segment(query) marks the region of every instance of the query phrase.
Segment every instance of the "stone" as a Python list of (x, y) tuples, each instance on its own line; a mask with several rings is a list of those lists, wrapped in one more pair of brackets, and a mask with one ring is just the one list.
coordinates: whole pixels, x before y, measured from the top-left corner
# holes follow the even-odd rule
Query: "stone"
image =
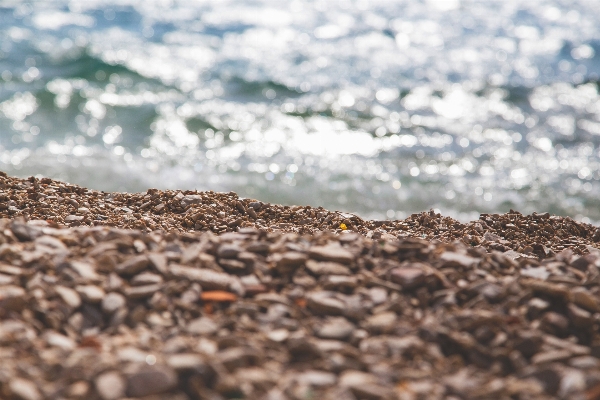
[(334, 385), (336, 383), (337, 379), (336, 375), (330, 372), (317, 370), (309, 370), (299, 374), (296, 378), (296, 381), (303, 384), (315, 387), (322, 387)]
[(44, 337), (49, 346), (57, 347), (61, 349), (67, 351), (72, 351), (76, 346), (75, 342), (70, 338), (68, 337), (53, 331), (47, 331), (44, 335)]
[(282, 254), (281, 257), (277, 263), (278, 268), (295, 268), (301, 266), (308, 260), (308, 256), (304, 253), (292, 251), (289, 251)]
[(286, 329), (280, 328), (282, 329), (276, 329), (268, 332), (266, 336), (270, 340), (277, 343), (283, 342), (288, 338), (290, 334), (288, 330)]
[(187, 354), (178, 354), (172, 355), (167, 358), (167, 365), (171, 368), (177, 372), (187, 370), (196, 370), (205, 367), (204, 361), (202, 357), (196, 354), (189, 353)]
[(121, 275), (133, 275), (138, 273), (144, 270), (149, 266), (150, 262), (146, 255), (138, 255), (140, 256), (129, 257), (126, 261), (116, 266), (115, 271), (116, 272)]
[(180, 203), (183, 208), (187, 208), (189, 206), (196, 204), (202, 204), (202, 196), (200, 195), (186, 195), (181, 199)]
[(141, 397), (160, 394), (168, 391), (177, 385), (178, 380), (176, 374), (171, 368), (164, 366), (154, 366), (150, 367), (144, 368), (142, 370), (129, 376), (127, 380), (127, 384), (126, 395), (132, 397)]
[(571, 296), (572, 300), (576, 305), (585, 309), (591, 312), (600, 312), (600, 300), (596, 296), (592, 295), (589, 291), (584, 288), (579, 287), (571, 290)]
[(591, 328), (594, 323), (594, 320), (591, 313), (573, 304), (569, 304), (567, 307), (569, 317), (574, 326), (578, 328)]
[(154, 284), (152, 285), (136, 286), (125, 289), (125, 296), (129, 299), (139, 299), (146, 298), (151, 296), (155, 293), (161, 291), (163, 284)]
[(453, 252), (445, 252), (440, 255), (440, 260), (443, 261), (443, 267), (458, 267), (468, 269), (475, 267), (479, 262), (478, 258), (471, 257), (464, 254)]
[(355, 257), (349, 251), (342, 247), (338, 246), (329, 245), (327, 246), (314, 246), (310, 248), (309, 252), (309, 256), (314, 259), (324, 261), (330, 261), (335, 262), (346, 265), (351, 264)]
[(355, 276), (335, 275), (329, 275), (322, 277), (319, 281), (323, 286), (324, 289), (329, 290), (339, 290), (352, 289), (358, 287), (358, 280)]
[(390, 280), (395, 283), (399, 284), (402, 288), (406, 290), (410, 290), (421, 286), (425, 283), (426, 279), (425, 272), (421, 268), (407, 267), (401, 268), (395, 268), (391, 271)]
[(92, 303), (99, 303), (105, 297), (105, 293), (103, 289), (97, 286), (93, 285), (78, 285), (75, 289), (80, 296), (87, 302)]
[(95, 386), (98, 393), (103, 400), (114, 400), (123, 398), (125, 393), (125, 381), (118, 372), (114, 371), (108, 371), (99, 375), (95, 380)]
[(243, 367), (247, 367), (256, 363), (258, 359), (258, 355), (256, 351), (252, 349), (243, 347), (232, 347), (222, 351), (217, 354), (217, 359), (230, 371)]
[(329, 318), (331, 319), (326, 320), (324, 324), (316, 329), (315, 332), (316, 336), (326, 339), (343, 340), (347, 339), (351, 335), (355, 328), (354, 324), (350, 323), (346, 318), (341, 317)]
[(108, 314), (112, 314), (119, 309), (125, 306), (126, 300), (124, 296), (119, 293), (114, 292), (110, 292), (102, 299), (101, 306), (103, 311)]
[(232, 284), (234, 280), (231, 275), (207, 269), (188, 267), (175, 264), (169, 266), (169, 271), (174, 277), (185, 278), (193, 282), (197, 282), (204, 288), (208, 289), (227, 290)]
[(24, 289), (18, 286), (12, 285), (6, 285), (4, 286), (0, 286), (0, 309), (15, 311), (19, 311), (24, 308), (27, 302), (28, 297)]
[(397, 316), (395, 312), (388, 311), (390, 312), (384, 312), (370, 316), (366, 319), (363, 327), (371, 332), (378, 333), (388, 333), (392, 332), (396, 324)]
[(540, 329), (552, 334), (560, 337), (566, 335), (568, 330), (569, 322), (567, 318), (562, 315), (555, 312), (546, 312), (540, 321)]
[(8, 382), (8, 387), (11, 393), (18, 398), (22, 400), (42, 400), (43, 398), (38, 389), (35, 383), (29, 380), (21, 378), (15, 377)]
[(531, 359), (532, 364), (544, 364), (554, 362), (563, 361), (568, 359), (573, 355), (567, 350), (551, 350), (549, 351), (541, 352), (534, 355)]
[(56, 286), (54, 289), (64, 302), (70, 307), (74, 309), (78, 308), (82, 303), (80, 295), (74, 290), (70, 288), (62, 286)]
[(163, 277), (157, 274), (149, 272), (143, 272), (136, 275), (130, 280), (131, 286), (139, 286), (153, 284), (159, 284), (163, 282)]
[(346, 306), (344, 302), (338, 299), (332, 297), (328, 294), (324, 292), (318, 292), (316, 293), (311, 293), (307, 298), (307, 306), (314, 312), (321, 315), (343, 315)]
[(87, 280), (96, 281), (100, 278), (96, 271), (96, 269), (91, 263), (83, 261), (71, 261), (68, 266), (78, 274), (78, 275)]
[(308, 260), (306, 263), (306, 268), (312, 273), (317, 276), (324, 275), (350, 275), (351, 273), (349, 268), (341, 264), (334, 262), (320, 262), (312, 260)]
[(218, 249), (217, 254), (219, 258), (228, 259), (235, 259), (242, 250), (239, 245), (231, 244), (222, 244)]
[(67, 395), (71, 398), (77, 399), (81, 399), (87, 396), (89, 392), (90, 386), (88, 382), (84, 381), (78, 381), (73, 383), (68, 387), (67, 391)]
[(216, 332), (220, 328), (211, 318), (207, 317), (201, 317), (196, 319), (189, 322), (186, 329), (188, 333), (205, 336), (210, 335)]

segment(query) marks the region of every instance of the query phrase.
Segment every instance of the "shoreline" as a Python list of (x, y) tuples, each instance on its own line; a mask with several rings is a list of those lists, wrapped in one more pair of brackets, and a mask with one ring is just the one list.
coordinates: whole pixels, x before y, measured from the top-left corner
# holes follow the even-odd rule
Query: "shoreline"
[(154, 191), (139, 194), (101, 193), (47, 179), (19, 179), (0, 176), (0, 357), (0, 397), (11, 399), (189, 399), (442, 399), (446, 398), (599, 399), (600, 389), (600, 230), (593, 226), (543, 214), (484, 215), (467, 225), (432, 213), (421, 213), (400, 221), (365, 221), (353, 215), (314, 208), (271, 205), (237, 197), (234, 193)]
[(251, 199), (242, 199), (234, 192), (228, 193), (147, 189), (146, 193), (115, 193), (96, 191), (46, 178), (39, 179), (32, 177), (25, 179), (8, 177), (0, 171), (0, 218), (43, 219), (56, 226), (108, 226), (141, 230), (148, 233), (156, 230), (182, 232), (210, 231), (214, 233), (234, 232), (244, 228), (252, 228), (271, 232), (313, 234), (321, 231), (342, 232), (355, 232), (372, 239), (418, 238), (446, 242), (461, 241), (471, 246), (506, 252), (512, 250), (518, 253), (544, 258), (568, 248), (581, 255), (590, 251), (586, 246), (600, 247), (600, 227), (576, 221), (569, 217), (552, 216), (547, 213), (524, 215), (514, 211), (504, 214), (482, 214), (478, 220), (463, 223), (430, 211), (414, 214), (403, 220), (364, 220), (354, 214), (308, 206), (284, 206)]

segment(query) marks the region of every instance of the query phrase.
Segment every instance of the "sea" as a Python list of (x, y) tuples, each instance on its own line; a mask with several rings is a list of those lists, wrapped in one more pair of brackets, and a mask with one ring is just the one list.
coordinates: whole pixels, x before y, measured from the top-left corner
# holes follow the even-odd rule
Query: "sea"
[(272, 203), (319, 206), (374, 219), (400, 219), (430, 209), (463, 221), (479, 218), (480, 213), (547, 212), (597, 224), (600, 219), (600, 16), (598, 0), (194, 0), (0, 0), (0, 170), (17, 177), (46, 176), (104, 191), (144, 192), (147, 188), (234, 191), (243, 197)]

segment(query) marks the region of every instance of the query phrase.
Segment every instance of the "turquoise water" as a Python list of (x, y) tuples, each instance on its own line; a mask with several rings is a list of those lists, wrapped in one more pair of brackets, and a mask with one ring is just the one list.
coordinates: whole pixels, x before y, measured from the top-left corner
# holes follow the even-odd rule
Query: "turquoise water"
[(16, 176), (44, 175), (102, 190), (141, 191), (150, 187), (234, 191), (245, 197), (287, 204), (307, 204), (348, 211), (370, 218), (397, 218), (432, 208), (465, 221), (483, 212), (534, 211), (568, 215), (583, 221), (600, 221), (600, 95), (600, 14), (594, 1), (336, 1), (151, 1), (147, 0), (93, 1), (0, 1), (0, 169)]

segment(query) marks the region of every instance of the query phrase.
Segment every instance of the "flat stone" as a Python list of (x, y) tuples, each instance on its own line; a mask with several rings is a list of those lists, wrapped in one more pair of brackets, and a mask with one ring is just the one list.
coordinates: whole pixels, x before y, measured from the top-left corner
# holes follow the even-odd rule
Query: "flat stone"
[(126, 300), (124, 296), (119, 293), (113, 292), (109, 292), (102, 300), (101, 306), (103, 311), (108, 314), (111, 314), (117, 310), (125, 306)]
[(154, 285), (149, 285), (130, 287), (125, 290), (125, 296), (130, 299), (139, 299), (149, 297), (155, 293), (161, 290), (163, 285), (161, 284), (152, 284)]
[(94, 266), (88, 262), (80, 261), (71, 261), (68, 266), (73, 270), (80, 276), (85, 279), (95, 281), (99, 279), (99, 276)]
[(351, 335), (355, 328), (354, 324), (350, 323), (346, 318), (341, 317), (337, 317), (328, 319), (324, 324), (315, 330), (316, 336), (326, 339), (345, 340)]
[(73, 215), (69, 215), (64, 218), (65, 222), (78, 222), (83, 220), (84, 218), (84, 216)]
[(325, 246), (312, 246), (309, 251), (309, 256), (314, 259), (324, 261), (331, 261), (347, 265), (352, 263), (354, 256), (347, 250), (340, 246), (329, 245)]
[(578, 328), (586, 328), (590, 327), (594, 324), (594, 320), (591, 313), (573, 304), (569, 304), (567, 307), (569, 317), (574, 326)]
[(87, 302), (92, 303), (99, 303), (105, 297), (105, 293), (103, 289), (97, 286), (93, 285), (78, 285), (75, 289), (80, 296)]
[(336, 375), (330, 372), (317, 370), (311, 370), (300, 373), (296, 378), (296, 381), (303, 384), (315, 387), (324, 387), (333, 385), (336, 383), (337, 379)]
[(351, 273), (349, 268), (343, 265), (336, 262), (321, 262), (312, 260), (308, 260), (306, 263), (306, 268), (312, 273), (319, 276), (322, 275), (350, 275)]
[(3, 308), (7, 310), (19, 311), (26, 305), (27, 301), (27, 295), (24, 289), (18, 286), (12, 285), (8, 285), (4, 286), (0, 286), (0, 309)]
[(197, 282), (204, 288), (208, 289), (227, 290), (232, 284), (234, 280), (232, 276), (228, 274), (207, 269), (189, 267), (173, 264), (169, 266), (170, 273), (176, 277), (185, 278), (193, 282)]
[(571, 290), (571, 296), (572, 300), (576, 305), (585, 309), (591, 312), (600, 312), (600, 303), (599, 299), (584, 288), (581, 287)]
[(304, 253), (294, 251), (290, 251), (282, 254), (280, 259), (277, 263), (278, 268), (293, 268), (298, 267), (304, 264), (308, 260), (308, 255)]
[(242, 251), (241, 247), (235, 244), (223, 244), (218, 248), (217, 255), (219, 258), (228, 259), (232, 259), (237, 258), (238, 254)]
[(329, 296), (323, 292), (317, 292), (309, 295), (307, 299), (307, 306), (314, 312), (318, 314), (327, 315), (343, 315), (346, 306), (344, 302), (338, 299), (333, 298)]
[(552, 362), (556, 362), (563, 361), (569, 359), (573, 354), (567, 350), (549, 350), (551, 351), (542, 352), (535, 354), (531, 359), (531, 364), (543, 364)]
[(384, 312), (370, 316), (365, 320), (364, 327), (368, 330), (372, 332), (381, 333), (388, 333), (392, 332), (396, 324), (397, 316), (395, 312)]
[(569, 288), (562, 284), (556, 284), (544, 281), (533, 279), (522, 279), (518, 282), (522, 285), (538, 293), (542, 293), (552, 297), (565, 299), (569, 299)]
[(189, 333), (199, 335), (210, 335), (216, 332), (220, 328), (211, 318), (207, 317), (200, 317), (189, 322), (186, 329)]
[(479, 263), (478, 259), (464, 254), (453, 252), (445, 252), (440, 255), (440, 260), (442, 260), (444, 267), (456, 267), (456, 266), (468, 269), (472, 268)]
[(165, 366), (152, 366), (144, 369), (128, 377), (127, 384), (126, 394), (131, 397), (141, 397), (160, 394), (170, 390), (177, 385), (177, 375), (172, 369)]
[(283, 342), (290, 336), (290, 332), (286, 329), (281, 328), (283, 329), (276, 329), (268, 332), (266, 336), (270, 340), (277, 343)]
[(54, 288), (56, 292), (66, 304), (70, 307), (74, 309), (79, 307), (82, 303), (80, 295), (74, 290), (70, 288), (62, 286), (57, 286)]
[(218, 360), (230, 371), (232, 371), (238, 368), (247, 367), (254, 364), (258, 360), (258, 355), (256, 351), (252, 349), (244, 347), (232, 347), (224, 350), (218, 353), (217, 356)]
[(197, 369), (205, 366), (203, 358), (196, 354), (187, 353), (189, 354), (177, 354), (167, 357), (167, 365), (176, 371), (179, 371)]
[(163, 282), (163, 277), (157, 274), (149, 272), (143, 272), (136, 275), (130, 280), (131, 286), (139, 286), (153, 284), (158, 284)]
[(403, 289), (408, 290), (416, 288), (421, 286), (425, 283), (426, 277), (425, 272), (421, 268), (409, 267), (403, 267), (401, 268), (394, 268), (391, 272), (390, 278), (392, 282), (399, 284)]
[(51, 346), (60, 348), (66, 351), (71, 351), (75, 348), (76, 344), (72, 339), (68, 337), (53, 331), (47, 331), (44, 335), (46, 342)]
[(115, 270), (118, 274), (123, 275), (133, 275), (138, 273), (142, 271), (148, 267), (150, 263), (149, 258), (145, 255), (138, 255), (140, 256), (135, 256), (128, 259), (122, 263), (116, 266)]
[(349, 288), (348, 289), (356, 288), (358, 285), (358, 280), (355, 276), (335, 275), (327, 275), (322, 277), (319, 282), (323, 283), (323, 288), (327, 290), (331, 290), (333, 289), (337, 290)]
[(25, 400), (41, 400), (43, 398), (34, 382), (21, 378), (15, 377), (9, 380), (8, 387), (11, 393), (16, 396), (20, 399)]
[(94, 382), (96, 390), (100, 396), (103, 400), (114, 400), (123, 398), (125, 394), (125, 381), (118, 372), (114, 371), (109, 371), (101, 374), (97, 376)]

